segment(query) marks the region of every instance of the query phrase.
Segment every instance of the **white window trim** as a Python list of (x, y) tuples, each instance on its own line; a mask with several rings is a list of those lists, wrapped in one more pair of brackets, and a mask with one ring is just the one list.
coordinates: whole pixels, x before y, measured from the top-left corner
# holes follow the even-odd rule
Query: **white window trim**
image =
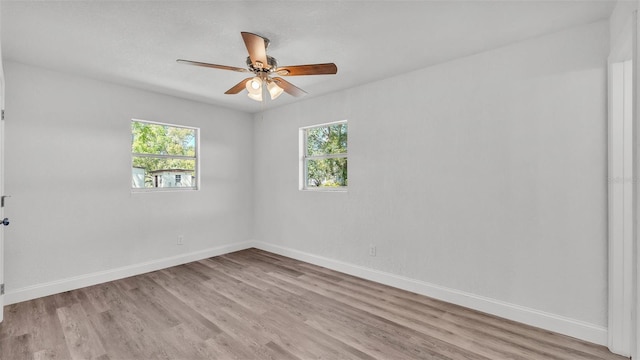
[[(134, 156), (142, 157), (169, 158), (174, 158), (195, 159), (196, 165), (196, 187), (182, 187), (160, 188), (134, 188), (130, 186), (131, 193), (156, 193), (179, 192), (187, 192), (198, 191), (201, 189), (200, 176), (200, 128), (186, 125), (168, 123), (132, 118), (130, 122), (141, 122), (156, 125), (176, 127), (195, 130), (195, 153), (194, 157), (179, 155), (145, 154), (134, 154), (131, 150), (131, 167), (133, 167), (133, 160)], [(131, 127), (129, 136), (131, 136)], [(129, 183), (132, 181), (129, 178)]]
[(335, 158), (348, 158), (348, 149), (346, 154), (332, 154), (317, 156), (306, 156), (307, 139), (306, 138), (306, 130), (316, 128), (329, 126), (339, 124), (349, 124), (347, 119), (308, 126), (299, 128), (299, 191), (320, 192), (329, 192), (344, 193), (348, 191), (348, 186), (340, 187), (307, 187), (307, 171), (306, 160)]

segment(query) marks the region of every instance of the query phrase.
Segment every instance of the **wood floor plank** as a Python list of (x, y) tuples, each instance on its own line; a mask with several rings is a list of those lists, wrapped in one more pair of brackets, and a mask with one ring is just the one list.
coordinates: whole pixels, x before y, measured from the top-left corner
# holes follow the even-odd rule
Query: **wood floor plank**
[[(4, 340), (10, 338), (14, 338), (18, 336), (28, 334), (31, 330), (32, 316), (31, 318), (29, 309), (34, 305), (30, 302), (22, 302), (4, 308), (4, 321), (0, 326), (0, 340)], [(1, 326), (8, 323), (14, 324), (11, 326)]]
[(624, 360), (602, 347), (472, 310), (260, 250), (250, 249), (141, 275), (12, 305), (5, 307), (5, 320), (0, 326), (0, 360), (51, 359), (86, 359), (109, 360), (150, 359), (274, 359), (296, 360), (317, 359), (398, 359), (473, 360), (511, 359), (528, 360)]
[(107, 354), (101, 342), (94, 329), (87, 320), (88, 317), (78, 302), (69, 306), (59, 307), (57, 310), (58, 317), (62, 326), (62, 331), (71, 358), (92, 359), (98, 358)]
[(203, 340), (209, 339), (222, 331), (219, 327), (183, 302), (176, 297), (172, 295), (165, 289), (156, 283), (148, 277), (138, 277), (138, 288), (146, 297), (147, 301), (155, 302), (169, 311), (169, 309), (179, 319), (181, 319), (181, 324), (194, 332), (197, 336)]
[(25, 304), (29, 315), (26, 319), (27, 324), (31, 338), (31, 346), (39, 359), (53, 359), (69, 357), (69, 352), (63, 341), (62, 328), (57, 315), (55, 306), (50, 302), (43, 301), (42, 299), (37, 299)]
[(114, 359), (143, 358), (143, 355), (138, 345), (134, 339), (126, 333), (122, 326), (118, 324), (112, 313), (115, 310), (108, 310), (98, 314), (95, 318), (88, 320), (100, 338), (104, 348), (108, 355)]
[(2, 354), (0, 354), (0, 359), (4, 359), (8, 360), (19, 359), (29, 360), (34, 358), (34, 354), (35, 352), (31, 340), (31, 334), (23, 334), (16, 336), (10, 337), (0, 341), (0, 349), (2, 349)]

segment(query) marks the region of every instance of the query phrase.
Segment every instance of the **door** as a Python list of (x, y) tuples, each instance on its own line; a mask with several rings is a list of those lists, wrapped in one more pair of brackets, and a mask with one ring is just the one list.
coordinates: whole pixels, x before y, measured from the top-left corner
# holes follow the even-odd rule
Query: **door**
[(5, 203), (4, 188), (4, 177), (5, 173), (4, 168), (4, 120), (4, 74), (1, 59), (1, 53), (0, 56), (0, 108), (1, 112), (0, 129), (0, 323), (3, 319), (4, 293), (5, 293), (4, 280), (4, 227), (8, 224), (8, 220), (4, 216), (4, 207)]
[(3, 317), (4, 295), (5, 291), (4, 284), (4, 227), (8, 224), (8, 220), (4, 216), (4, 207), (5, 203), (4, 188), (4, 177), (5, 173), (4, 168), (4, 103), (4, 75), (1, 62), (1, 56), (0, 58), (0, 107), (1, 111), (0, 130), (0, 322), (3, 322)]
[[(0, 127), (0, 208), (0, 220), (4, 220), (4, 174), (5, 176), (4, 167), (4, 124), (5, 82), (2, 61), (1, 45), (0, 47), (0, 108), (1, 112)], [(4, 293), (5, 293), (4, 282), (4, 227), (5, 221), (0, 222), (0, 323), (3, 319)]]

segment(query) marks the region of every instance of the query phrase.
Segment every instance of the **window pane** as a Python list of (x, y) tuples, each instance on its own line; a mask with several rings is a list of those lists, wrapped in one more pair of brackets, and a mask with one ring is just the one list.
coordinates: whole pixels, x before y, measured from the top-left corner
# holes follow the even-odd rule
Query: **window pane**
[(137, 157), (133, 156), (132, 181), (132, 188), (161, 188), (184, 187), (196, 187), (195, 159), (175, 159), (167, 158)]
[(343, 154), (347, 153), (347, 123), (341, 123), (327, 126), (312, 128), (306, 130), (307, 150), (307, 156), (312, 156), (332, 154)]
[(196, 138), (195, 129), (177, 127), (134, 121), (132, 123), (132, 152), (140, 154), (182, 155), (189, 156), (195, 156), (195, 142)]
[(347, 186), (348, 182), (347, 177), (347, 158), (331, 158), (327, 159), (306, 160), (307, 174), (307, 188), (328, 187), (342, 187)]

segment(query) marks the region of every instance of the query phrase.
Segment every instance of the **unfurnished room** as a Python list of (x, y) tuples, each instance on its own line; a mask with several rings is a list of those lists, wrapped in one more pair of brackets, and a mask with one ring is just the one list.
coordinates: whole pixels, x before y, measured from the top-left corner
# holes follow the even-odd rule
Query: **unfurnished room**
[(227, 1), (0, 1), (0, 360), (81, 359), (114, 360), (155, 359), (305, 359), (608, 360), (640, 359), (639, 133), (639, 0)]

